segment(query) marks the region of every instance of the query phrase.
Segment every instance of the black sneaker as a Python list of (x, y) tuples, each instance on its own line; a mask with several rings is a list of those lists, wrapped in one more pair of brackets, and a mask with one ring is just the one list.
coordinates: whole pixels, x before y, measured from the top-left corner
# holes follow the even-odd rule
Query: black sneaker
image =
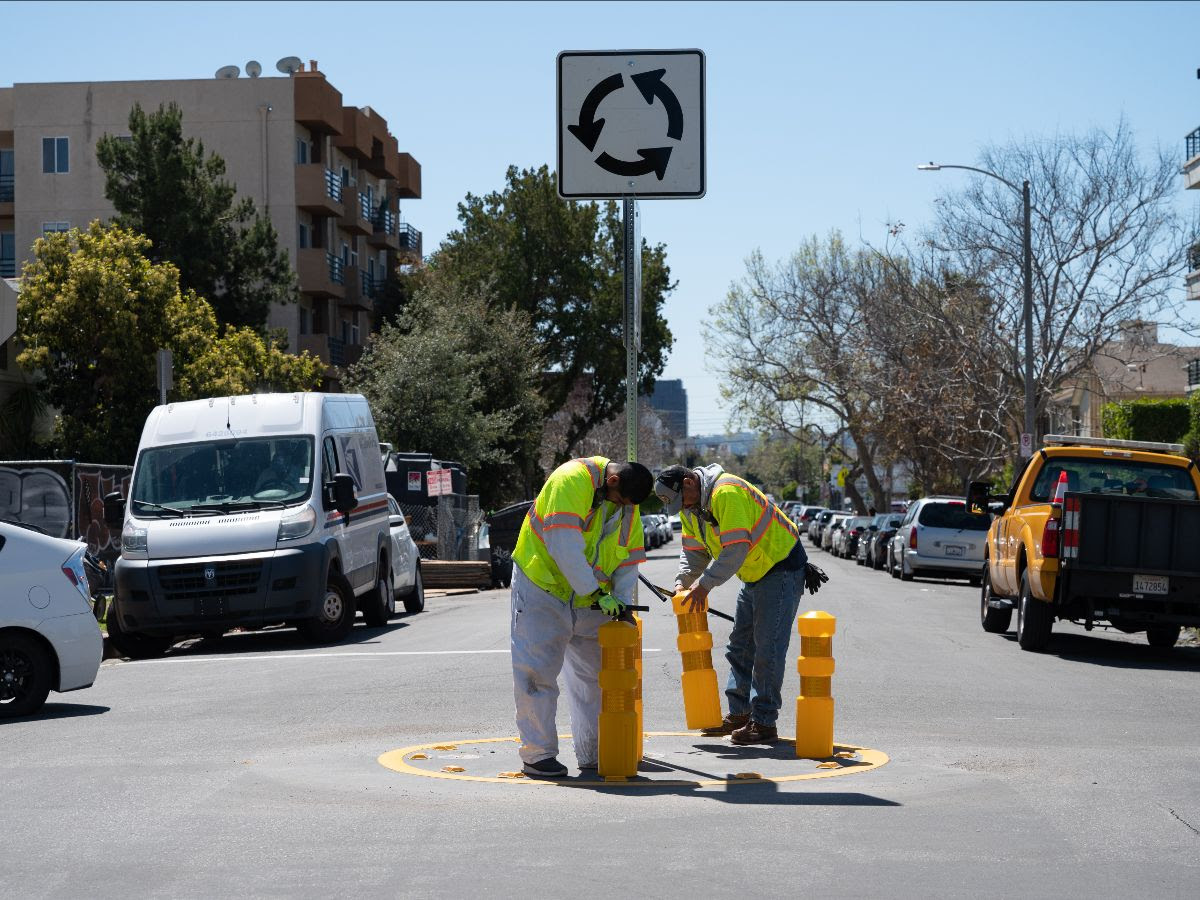
[(568, 769), (553, 756), (533, 763), (524, 763), (523, 772), (531, 777), (552, 778), (558, 778), (565, 777), (568, 773)]
[(598, 765), (595, 761), (590, 763), (582, 763), (578, 765), (581, 772), (596, 772), (598, 769)]

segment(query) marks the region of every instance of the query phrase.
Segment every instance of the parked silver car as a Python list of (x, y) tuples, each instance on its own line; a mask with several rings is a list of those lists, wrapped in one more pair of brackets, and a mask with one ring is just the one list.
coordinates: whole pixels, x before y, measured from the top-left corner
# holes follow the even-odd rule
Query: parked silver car
[(915, 501), (909, 508), (892, 542), (889, 569), (894, 577), (907, 581), (918, 575), (967, 578), (972, 585), (979, 586), (991, 515), (985, 513), (969, 511), (963, 499), (954, 497), (926, 497)]
[(835, 542), (839, 532), (844, 526), (847, 521), (852, 518), (852, 514), (839, 512), (834, 514), (822, 530), (820, 547), (829, 552), (834, 552)]

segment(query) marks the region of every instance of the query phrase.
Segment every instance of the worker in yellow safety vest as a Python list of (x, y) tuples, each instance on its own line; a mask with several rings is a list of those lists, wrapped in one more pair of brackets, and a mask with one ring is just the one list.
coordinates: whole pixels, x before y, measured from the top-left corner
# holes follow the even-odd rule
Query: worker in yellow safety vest
[(686, 591), (690, 610), (706, 609), (709, 592), (735, 575), (742, 581), (726, 655), (731, 669), (726, 688), (729, 710), (720, 727), (706, 730), (705, 734), (729, 734), (736, 745), (768, 743), (778, 739), (776, 723), (782, 703), (781, 692), (787, 652), (805, 582), (807, 559), (794, 522), (750, 483), (715, 464), (695, 469), (672, 465), (657, 477), (654, 488), (668, 515), (679, 514), (682, 526), (682, 543), (675, 591)]
[(645, 467), (635, 462), (615, 462), (599, 456), (569, 460), (551, 473), (522, 524), (513, 555), (511, 648), (516, 714), (524, 772), (532, 777), (553, 778), (566, 776), (568, 769), (558, 761), (556, 717), (559, 672), (563, 670), (570, 704), (574, 750), (580, 769), (596, 769), (600, 703), (599, 672), (602, 658), (597, 636), (600, 625), (623, 615), (634, 594), (638, 565), (646, 559), (638, 505), (650, 494), (653, 477)]

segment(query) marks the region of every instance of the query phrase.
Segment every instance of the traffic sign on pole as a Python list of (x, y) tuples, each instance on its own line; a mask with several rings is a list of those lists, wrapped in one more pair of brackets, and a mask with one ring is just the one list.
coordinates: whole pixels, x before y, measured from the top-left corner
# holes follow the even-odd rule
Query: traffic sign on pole
[(1022, 432), (1020, 436), (1020, 454), (1021, 458), (1030, 458), (1033, 454), (1033, 435), (1028, 432)]
[(558, 55), (558, 189), (563, 198), (700, 198), (706, 191), (705, 144), (705, 58), (701, 50), (611, 51), (563, 52)]

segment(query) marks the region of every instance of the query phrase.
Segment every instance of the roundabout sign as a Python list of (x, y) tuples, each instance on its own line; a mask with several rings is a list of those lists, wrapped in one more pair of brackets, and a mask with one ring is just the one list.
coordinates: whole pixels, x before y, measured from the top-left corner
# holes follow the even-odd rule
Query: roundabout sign
[(571, 199), (635, 197), (646, 198), (700, 198), (706, 191), (704, 54), (698, 50), (561, 52), (558, 56), (558, 183), (560, 196)]

